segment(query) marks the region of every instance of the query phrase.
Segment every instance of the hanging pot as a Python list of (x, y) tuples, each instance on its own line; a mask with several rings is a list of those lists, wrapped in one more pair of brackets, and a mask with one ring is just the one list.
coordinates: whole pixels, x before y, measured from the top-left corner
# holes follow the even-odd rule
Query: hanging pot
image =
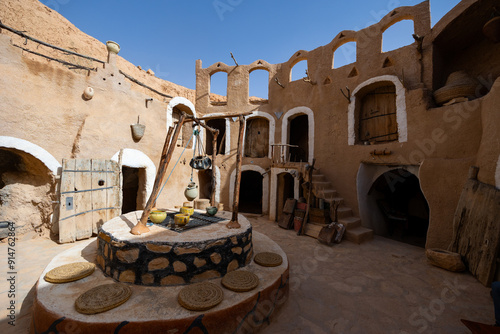
[(495, 43), (500, 42), (500, 16), (496, 16), (498, 17), (495, 17), (490, 20), (484, 25), (482, 30), (484, 35), (490, 40)]
[(143, 136), (145, 132), (145, 125), (139, 123), (139, 116), (136, 124), (131, 124), (132, 135), (134, 140), (137, 141), (139, 141)]
[(189, 164), (192, 168), (199, 170), (205, 170), (210, 168), (211, 166), (211, 160), (209, 157), (197, 156), (193, 158), (192, 158)]
[(187, 200), (189, 201), (193, 201), (198, 195), (198, 187), (195, 182), (190, 182), (186, 188), (184, 192), (184, 194)]

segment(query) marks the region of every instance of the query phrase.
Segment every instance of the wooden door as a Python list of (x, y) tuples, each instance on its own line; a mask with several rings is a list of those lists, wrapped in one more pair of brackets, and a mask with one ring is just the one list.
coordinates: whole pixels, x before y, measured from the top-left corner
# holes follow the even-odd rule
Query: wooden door
[(59, 229), (59, 242), (64, 243), (87, 238), (97, 233), (100, 226), (108, 220), (119, 215), (121, 211), (120, 204), (120, 177), (118, 164), (112, 160), (92, 159), (64, 159), (62, 165), (60, 196)]
[(246, 133), (245, 138), (245, 156), (248, 157), (259, 158), (263, 158), (268, 156), (269, 148), (269, 122), (267, 119), (258, 117), (260, 118), (253, 118), (247, 121)]
[(361, 102), (361, 110), (359, 120), (359, 137), (362, 142), (380, 142), (393, 141), (398, 139), (396, 112), (396, 100), (395, 87), (392, 85), (376, 88), (362, 97)]

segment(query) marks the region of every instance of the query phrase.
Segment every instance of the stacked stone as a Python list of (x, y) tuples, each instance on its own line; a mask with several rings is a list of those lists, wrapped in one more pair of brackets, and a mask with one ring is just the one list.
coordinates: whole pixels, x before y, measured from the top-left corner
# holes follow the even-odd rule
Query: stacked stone
[(169, 243), (152, 242), (138, 243), (123, 241), (118, 241), (105, 231), (101, 231), (98, 236), (97, 263), (104, 273), (118, 281), (143, 285), (162, 286), (184, 284), (198, 282), (212, 278), (222, 277), (228, 272), (232, 271), (249, 263), (253, 255), (252, 230), (251, 225), (245, 232), (221, 239), (196, 242)]

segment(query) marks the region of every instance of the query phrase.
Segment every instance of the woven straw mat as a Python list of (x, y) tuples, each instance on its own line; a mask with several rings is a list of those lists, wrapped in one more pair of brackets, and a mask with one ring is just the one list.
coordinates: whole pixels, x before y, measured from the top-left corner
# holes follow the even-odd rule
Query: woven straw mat
[(244, 292), (249, 291), (257, 287), (259, 283), (259, 278), (254, 274), (250, 272), (242, 270), (237, 271), (232, 271), (225, 275), (221, 281), (221, 284), (226, 288), (233, 291), (240, 292)]
[(255, 255), (254, 260), (256, 263), (262, 266), (268, 267), (272, 267), (281, 265), (283, 261), (282, 257), (278, 254), (270, 252), (262, 252)]
[(79, 296), (75, 302), (75, 308), (79, 313), (88, 314), (95, 314), (104, 312), (112, 309), (126, 302), (130, 297), (133, 291), (127, 285), (116, 283), (112, 283), (110, 284), (106, 284), (95, 287), (85, 292)]
[(178, 301), (181, 306), (189, 310), (200, 311), (207, 310), (214, 307), (220, 303), (223, 299), (223, 293), (222, 289), (218, 286), (212, 283), (208, 282), (202, 282), (198, 283), (192, 284), (181, 289), (178, 296)]
[(54, 283), (65, 283), (75, 281), (81, 279), (90, 275), (94, 272), (95, 268), (95, 264), (87, 262), (76, 262), (63, 265), (55, 268), (46, 273), (44, 278), (47, 282)]

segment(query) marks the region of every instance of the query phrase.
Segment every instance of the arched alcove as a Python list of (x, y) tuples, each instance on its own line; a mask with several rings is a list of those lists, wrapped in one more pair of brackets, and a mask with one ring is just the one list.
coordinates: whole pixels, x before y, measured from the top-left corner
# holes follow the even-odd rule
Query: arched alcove
[[(281, 211), (282, 207), (278, 210), (280, 199), (283, 200), (285, 196), (289, 196), (291, 192), (289, 188), (285, 189), (284, 181), (286, 183), (284, 174), (288, 174), (293, 177), (293, 198), (299, 199), (300, 187), (299, 173), (297, 169), (283, 168), (271, 168), (270, 206), (269, 220), (275, 221), (279, 212)], [(288, 176), (285, 177), (289, 180), (291, 179)]]
[[(206, 125), (214, 129), (220, 130), (217, 136), (216, 145), (216, 154), (222, 154), (222, 155), (226, 154), (226, 118), (220, 118), (218, 119), (211, 119), (206, 121)], [(213, 136), (211, 132), (205, 130), (205, 148), (206, 154), (211, 155), (213, 154), (213, 145), (212, 147)]]
[(299, 80), (307, 76), (306, 71), (308, 70), (307, 59), (302, 59), (294, 64), (290, 70), (290, 81), (294, 81)]
[(261, 158), (268, 157), (269, 153), (269, 122), (266, 118), (260, 117), (254, 117), (246, 121), (245, 137), (244, 152), (244, 157)]
[(277, 199), (276, 204), (277, 220), (279, 221), (283, 212), (283, 207), (287, 199), (291, 198), (295, 198), (295, 180), (292, 174), (287, 172), (284, 172), (277, 175)]
[[(304, 107), (297, 107), (290, 110), (283, 116), (282, 125), (281, 144), (290, 144), (290, 122), (297, 117), (303, 115), (307, 115), (307, 124), (303, 124), (302, 127), (307, 129), (307, 161), (311, 163), (314, 156), (314, 115), (311, 109)], [(296, 126), (300, 128), (302, 126), (297, 122)], [(285, 156), (288, 157), (288, 150), (286, 150)]]
[[(220, 128), (218, 128), (220, 131), (218, 136), (218, 143), (217, 145), (219, 149), (220, 141), (224, 140), (223, 141), (224, 151), (226, 155), (230, 154), (231, 136), (231, 125), (230, 118), (225, 118), (223, 113), (213, 113), (211, 114), (204, 115), (204, 117), (218, 117), (223, 118), (225, 122), (225, 127), (223, 132)], [(204, 142), (207, 144), (206, 147), (211, 146), (211, 139), (207, 141), (207, 137), (213, 138), (209, 135), (206, 135), (206, 131), (204, 128), (200, 128), (200, 132), (201, 138), (204, 138)], [(205, 120), (201, 122), (206, 122)], [(218, 154), (223, 154), (219, 152)], [(220, 118), (215, 118), (218, 119)]]
[(262, 214), (263, 186), (263, 176), (258, 172), (250, 170), (242, 171), (240, 187), (239, 200), (239, 212), (248, 213)]
[(332, 64), (332, 68), (339, 68), (348, 64), (356, 62), (356, 41), (352, 41), (343, 44), (338, 47), (334, 50), (334, 54)]
[(421, 247), (425, 247), (427, 232), (429, 224), (429, 206), (421, 189), (418, 177), (418, 166), (409, 166), (393, 167), (362, 164), (358, 173), (358, 199), (361, 217), (363, 225), (374, 230), (375, 234)]
[[(143, 209), (145, 206), (152, 192), (154, 182), (156, 174), (156, 167), (150, 158), (141, 151), (133, 149), (125, 148), (122, 152), (121, 162), (122, 174), (122, 205), (123, 203), (122, 210), (129, 212), (128, 210), (132, 211), (134, 199), (136, 204), (136, 210)], [(119, 162), (120, 151), (116, 152), (111, 159), (111, 160)]]
[[(251, 115), (245, 117), (247, 125), (244, 131), (243, 151), (247, 157), (247, 152), (246, 147), (249, 136), (247, 136), (250, 127), (253, 136), (261, 137), (260, 138), (259, 142), (261, 142), (260, 147), (263, 149), (260, 151), (267, 151), (267, 156), (263, 154), (265, 152), (259, 152), (262, 153), (257, 156), (259, 157), (267, 157), (271, 158), (271, 151), (270, 147), (274, 144), (275, 132), (275, 119), (269, 114), (265, 112), (258, 111), (254, 111)], [(259, 133), (259, 129), (262, 127), (267, 128), (267, 131), (263, 132)], [(261, 120), (252, 125), (254, 119), (261, 119)], [(264, 138), (265, 136), (265, 132), (268, 134), (268, 139)], [(267, 150), (263, 146), (267, 141)]]
[(390, 51), (412, 44), (414, 41), (413, 35), (415, 31), (414, 25), (414, 21), (411, 19), (404, 19), (393, 24), (388, 27), (383, 31), (382, 40), (382, 52), (386, 52)]
[(210, 77), (210, 103), (216, 105), (223, 105), (227, 104), (227, 97), (228, 77), (228, 73), (221, 71), (213, 73)]
[[(185, 98), (181, 97), (174, 97), (169, 103), (167, 107), (167, 129), (173, 125), (175, 121), (179, 119), (180, 113), (181, 111), (193, 116), (197, 117), (196, 111), (194, 106), (191, 101)], [(177, 141), (177, 146), (184, 147), (188, 142), (191, 137), (192, 133), (192, 126), (189, 124), (185, 124), (182, 129)], [(194, 148), (194, 140), (191, 140), (190, 148)]]
[[(199, 194), (198, 198), (211, 199), (212, 188), (212, 184), (213, 168), (205, 170), (199, 170), (198, 173)], [(215, 165), (215, 177), (216, 181), (215, 198), (215, 202), (220, 203), (220, 188), (221, 184), (220, 183), (221, 177), (219, 168)]]
[(249, 102), (254, 103), (265, 102), (268, 98), (269, 78), (270, 74), (267, 69), (255, 69), (249, 72)]
[[(269, 173), (266, 173), (265, 169), (259, 166), (253, 165), (242, 165), (241, 167), (242, 173), (246, 171), (254, 171), (259, 173), (262, 177), (262, 198), (261, 202), (262, 204), (262, 208), (261, 212), (264, 214), (267, 214), (269, 210)], [(234, 198), (232, 197), (234, 196), (235, 178), (236, 170), (234, 169), (231, 174), (229, 180), (230, 184), (229, 191), (229, 200), (230, 210), (232, 210)], [(247, 190), (240, 185), (240, 193)]]

